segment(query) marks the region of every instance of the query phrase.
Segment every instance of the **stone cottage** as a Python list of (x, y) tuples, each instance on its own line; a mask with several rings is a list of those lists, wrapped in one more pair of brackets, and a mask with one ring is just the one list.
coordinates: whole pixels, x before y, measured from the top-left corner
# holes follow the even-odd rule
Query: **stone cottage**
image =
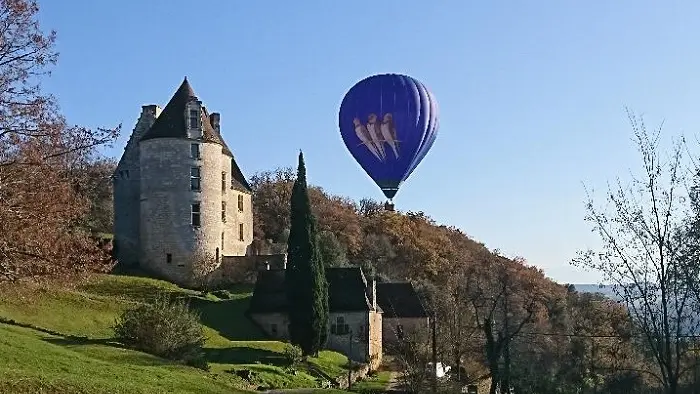
[(231, 266), (249, 263), (253, 238), (253, 221), (251, 189), (221, 134), (221, 117), (219, 113), (209, 113), (185, 79), (162, 111), (158, 105), (145, 105), (129, 139), (113, 176), (114, 204), (114, 253), (121, 266), (137, 266), (175, 283), (188, 284), (193, 280), (198, 263), (202, 263), (205, 271), (220, 270), (219, 275), (239, 275)]
[(427, 335), (430, 325), (430, 317), (417, 293), (411, 283), (404, 282), (377, 283), (377, 302), (381, 307), (383, 312), (382, 317), (382, 335), (384, 348), (388, 351), (401, 340), (415, 336)]
[[(378, 368), (382, 358), (382, 312), (377, 303), (376, 280), (367, 278), (359, 267), (353, 268), (330, 268), (325, 271), (329, 286), (330, 332), (326, 348), (346, 354), (353, 360), (370, 364), (370, 368)], [(285, 269), (266, 269), (259, 272), (248, 312), (248, 316), (265, 332), (271, 337), (281, 339), (288, 339), (287, 299), (285, 293)]]

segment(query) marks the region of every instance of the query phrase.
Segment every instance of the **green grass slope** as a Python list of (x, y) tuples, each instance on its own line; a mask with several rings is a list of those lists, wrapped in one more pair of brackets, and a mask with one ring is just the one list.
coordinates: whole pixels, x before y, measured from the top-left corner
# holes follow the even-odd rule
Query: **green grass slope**
[[(72, 289), (46, 285), (0, 285), (0, 318), (39, 329), (24, 328), (0, 323), (0, 392), (53, 393), (93, 392), (116, 393), (162, 392), (175, 393), (234, 393), (259, 387), (290, 388), (313, 387), (317, 385), (316, 378), (307, 371), (288, 373), (284, 368), (283, 343), (265, 340), (257, 328), (244, 316), (250, 297), (250, 288), (241, 287), (229, 289), (228, 297), (220, 299), (210, 294), (204, 297), (197, 292), (180, 288), (167, 282), (131, 276), (102, 275)], [(210, 373), (179, 365), (139, 352), (123, 349), (111, 342), (113, 323), (121, 311), (134, 303), (147, 301), (162, 291), (189, 300), (191, 306), (199, 311), (208, 338), (205, 351), (211, 366)], [(342, 376), (347, 359), (338, 353), (323, 351), (318, 358), (310, 359), (311, 363), (331, 376)], [(244, 380), (235, 374), (240, 370), (250, 370), (250, 380)]]

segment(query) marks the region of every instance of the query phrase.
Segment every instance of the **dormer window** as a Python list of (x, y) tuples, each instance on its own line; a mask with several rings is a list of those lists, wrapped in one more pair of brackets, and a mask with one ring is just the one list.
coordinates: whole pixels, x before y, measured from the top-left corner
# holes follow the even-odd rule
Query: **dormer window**
[(192, 129), (197, 129), (199, 128), (200, 120), (200, 116), (199, 111), (195, 109), (191, 109), (189, 112), (189, 128)]

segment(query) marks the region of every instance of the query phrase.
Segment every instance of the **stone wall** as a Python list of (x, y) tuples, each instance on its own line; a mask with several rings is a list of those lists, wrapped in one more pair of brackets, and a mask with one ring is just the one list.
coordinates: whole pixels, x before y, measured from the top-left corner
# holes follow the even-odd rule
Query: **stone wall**
[(370, 369), (374, 370), (378, 368), (382, 361), (383, 347), (383, 318), (382, 314), (376, 311), (370, 311), (369, 316), (370, 326), (375, 328), (369, 332), (369, 361)]
[(403, 333), (410, 337), (418, 336), (421, 337), (425, 336), (429, 331), (430, 325), (428, 317), (416, 318), (392, 318), (382, 317), (382, 333), (384, 346), (390, 348), (398, 344), (397, 330), (399, 325), (402, 326)]
[(350, 335), (346, 334), (339, 335), (330, 333), (328, 339), (327, 347), (332, 350), (340, 352), (348, 356), (355, 361), (368, 363), (371, 360), (368, 328), (370, 323), (368, 310), (361, 312), (338, 312), (330, 313), (330, 325), (334, 324), (338, 321), (338, 317), (342, 317), (352, 333), (352, 342), (350, 342)]
[(289, 334), (288, 327), (289, 321), (286, 313), (268, 313), (266, 314), (251, 314), (250, 317), (269, 337), (281, 340), (289, 340)]
[[(191, 278), (193, 262), (205, 259), (216, 265), (220, 264), (222, 253), (221, 235), (224, 230), (221, 213), (223, 196), (221, 182), (222, 164), (229, 161), (223, 159), (222, 147), (217, 144), (185, 139), (161, 138), (141, 142), (140, 162), (141, 166), (141, 247), (140, 262), (145, 268), (153, 271), (177, 283), (188, 283)], [(190, 187), (190, 171), (192, 167), (200, 167), (200, 191), (192, 191)], [(192, 226), (192, 203), (200, 203), (200, 227)], [(201, 159), (197, 160), (190, 157), (190, 144), (200, 142)], [(166, 258), (170, 254), (170, 263)]]
[[(338, 317), (343, 317), (352, 332), (352, 343), (350, 334), (337, 335), (330, 333), (325, 347), (350, 357), (355, 362), (367, 363), (371, 369), (377, 369), (381, 363), (382, 358), (381, 313), (371, 312), (362, 312), (330, 313), (330, 323), (334, 324)], [(270, 337), (285, 340), (289, 339), (288, 326), (289, 322), (286, 313), (265, 313), (263, 314), (253, 314), (249, 317)], [(371, 323), (373, 329), (367, 330)]]
[[(253, 240), (253, 220), (252, 197), (249, 192), (236, 189), (231, 186), (231, 158), (222, 154), (222, 173), (219, 174), (220, 180), (225, 173), (227, 189), (222, 198), (226, 203), (226, 222), (224, 223), (225, 237), (224, 255), (229, 256), (243, 256), (248, 254), (249, 248)], [(243, 200), (243, 205), (242, 210), (239, 209), (238, 200), (240, 195)], [(243, 224), (242, 235), (240, 225)]]
[(223, 256), (221, 265), (214, 271), (210, 275), (210, 283), (215, 287), (221, 287), (232, 284), (254, 284), (259, 270), (268, 269), (283, 269), (286, 265), (286, 254), (277, 254), (275, 255), (259, 255), (237, 256)]
[(140, 216), (140, 169), (139, 140), (152, 125), (161, 112), (161, 108), (156, 105), (142, 106), (142, 111), (134, 129), (125, 147), (124, 152), (118, 164), (113, 177), (114, 235), (115, 255), (120, 265), (131, 266), (138, 264), (139, 244), (140, 238), (139, 234)]

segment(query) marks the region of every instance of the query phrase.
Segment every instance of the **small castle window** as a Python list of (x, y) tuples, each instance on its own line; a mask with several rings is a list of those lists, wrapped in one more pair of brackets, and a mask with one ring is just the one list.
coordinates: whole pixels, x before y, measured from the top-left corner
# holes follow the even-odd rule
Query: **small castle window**
[(166, 262), (169, 264), (173, 263), (172, 262), (172, 254), (168, 253), (166, 255)]
[(194, 129), (199, 128), (199, 124), (200, 116), (199, 111), (195, 109), (193, 109), (189, 111), (189, 127), (190, 129)]
[(244, 241), (244, 227), (243, 223), (240, 223), (239, 226), (239, 241)]
[(404, 332), (403, 327), (400, 323), (398, 326), (397, 324), (396, 333), (397, 337), (399, 340), (403, 340), (404, 338)]
[(193, 203), (191, 206), (191, 222), (192, 226), (199, 227), (201, 224), (201, 220), (200, 203)]
[(197, 160), (201, 158), (200, 151), (200, 145), (196, 143), (192, 143), (191, 146), (191, 158), (193, 159), (197, 159)]
[(226, 233), (222, 232), (221, 237), (221, 247), (222, 251), (224, 249), (225, 241), (225, 234)]
[(221, 213), (221, 218), (223, 222), (226, 222), (226, 202), (224, 201), (222, 202)]
[(126, 179), (129, 179), (129, 170), (125, 170), (125, 173)]
[(331, 324), (331, 333), (337, 335), (346, 335), (350, 333), (349, 325), (345, 323), (345, 320), (343, 316), (337, 316), (335, 324)]
[(194, 191), (200, 191), (201, 189), (200, 167), (191, 167), (191, 190)]
[(225, 193), (226, 191), (226, 173), (224, 172), (222, 172), (222, 177), (221, 184), (222, 192)]
[(243, 210), (243, 195), (238, 195), (238, 209), (241, 213)]
[(271, 330), (270, 330), (272, 334), (276, 336), (278, 333), (278, 329), (277, 324), (273, 323), (271, 325)]

